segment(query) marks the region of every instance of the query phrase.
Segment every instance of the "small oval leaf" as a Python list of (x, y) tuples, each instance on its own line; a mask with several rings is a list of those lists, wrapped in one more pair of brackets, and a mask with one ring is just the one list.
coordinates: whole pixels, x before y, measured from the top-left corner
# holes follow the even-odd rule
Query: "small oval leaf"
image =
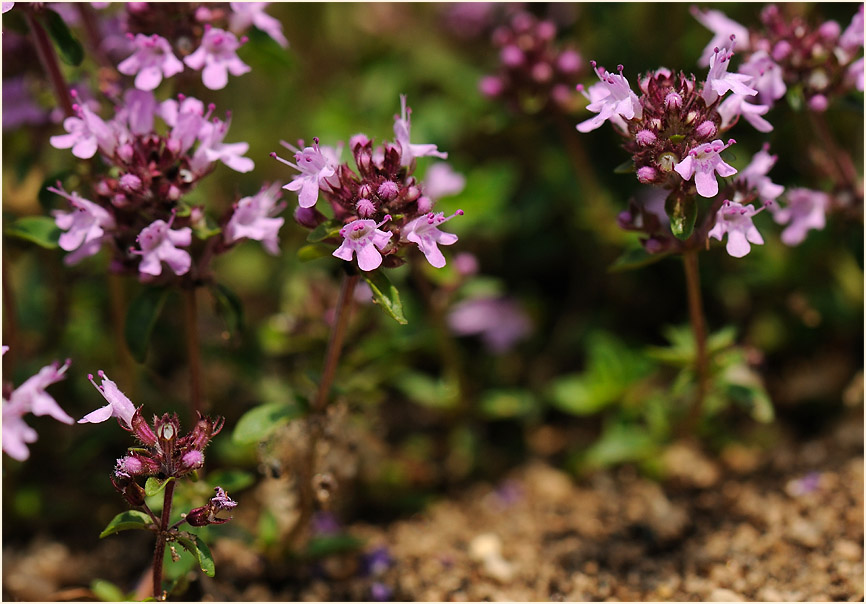
[(73, 35), (60, 15), (56, 12), (52, 10), (46, 10), (42, 13), (44, 17), (45, 28), (58, 49), (58, 54), (61, 60), (66, 63), (73, 66), (77, 66), (81, 64), (84, 58), (84, 51), (82, 46)]
[(16, 220), (6, 227), (5, 233), (10, 236), (29, 241), (47, 249), (54, 249), (58, 248), (58, 240), (63, 231), (56, 226), (54, 219), (46, 216), (26, 216)]
[(148, 288), (133, 300), (128, 308), (124, 332), (126, 341), (130, 352), (135, 360), (141, 363), (145, 362), (147, 350), (152, 332), (170, 290), (166, 288)]
[(243, 304), (238, 296), (230, 288), (218, 283), (214, 283), (210, 289), (215, 301), (217, 313), (223, 318), (229, 332), (233, 336), (238, 336), (243, 332), (244, 322)]
[(390, 281), (386, 275), (381, 271), (377, 270), (370, 273), (365, 272), (363, 276), (365, 280), (370, 286), (374, 296), (374, 302), (378, 304), (385, 312), (389, 316), (399, 323), (404, 325), (408, 323), (403, 313), (403, 309), (398, 290)]
[(280, 426), (291, 420), (303, 416), (303, 411), (298, 404), (290, 403), (269, 403), (254, 408), (246, 412), (238, 421), (232, 436), (233, 441), (238, 444), (245, 445), (258, 443), (265, 440)]
[(170, 477), (162, 481), (154, 477), (149, 477), (146, 481), (144, 489), (145, 489), (145, 493), (148, 497), (156, 495), (162, 491), (163, 491), (170, 481), (174, 480), (174, 478)]
[(103, 538), (109, 535), (122, 531), (136, 529), (147, 529), (151, 524), (151, 520), (147, 513), (136, 510), (128, 510), (117, 515), (110, 521), (104, 530), (100, 533), (99, 537)]

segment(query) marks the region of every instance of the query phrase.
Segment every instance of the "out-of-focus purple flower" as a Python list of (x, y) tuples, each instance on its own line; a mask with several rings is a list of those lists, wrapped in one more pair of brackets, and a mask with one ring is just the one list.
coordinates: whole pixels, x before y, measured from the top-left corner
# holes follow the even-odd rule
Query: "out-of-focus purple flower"
[(232, 13), (229, 17), (230, 29), (236, 33), (242, 33), (251, 25), (264, 32), (284, 48), (288, 47), (288, 42), (283, 33), (281, 24), (278, 20), (264, 12), (265, 8), (271, 3), (268, 2), (230, 2)]
[(45, 392), (45, 388), (63, 379), (71, 363), (68, 358), (63, 365), (56, 362), (43, 368), (36, 374), (27, 380), (12, 392), (8, 404), (14, 408), (21, 408), (37, 416), (49, 415), (58, 421), (72, 425), (75, 421), (64, 411), (52, 397)]
[(786, 492), (793, 497), (800, 497), (815, 492), (820, 488), (821, 472), (811, 472), (799, 478), (790, 480), (785, 487)]
[(497, 7), (496, 3), (480, 2), (460, 2), (443, 5), (445, 11), (444, 20), (448, 30), (463, 38), (471, 38), (479, 36), (491, 23), (493, 13)]
[(27, 80), (24, 76), (4, 78), (2, 86), (2, 126), (5, 131), (28, 125), (39, 125), (48, 122), (50, 112), (37, 104), (30, 91)]
[(450, 329), (457, 335), (480, 335), (485, 346), (495, 353), (504, 353), (531, 332), (531, 324), (529, 318), (516, 302), (507, 298), (489, 298), (468, 299), (456, 304), (449, 314), (447, 320)]
[(392, 599), (393, 593), (392, 589), (383, 583), (379, 582), (373, 582), (370, 589), (371, 597), (372, 601), (381, 602), (389, 601)]
[(171, 230), (174, 214), (168, 224), (162, 220), (157, 220), (142, 230), (137, 239), (141, 250), (130, 250), (135, 254), (143, 256), (139, 265), (139, 270), (142, 275), (159, 276), (162, 272), (162, 262), (165, 262), (174, 273), (179, 276), (187, 273), (191, 266), (191, 258), (188, 252), (176, 246), (190, 246), (192, 237), (192, 229), (188, 227)]
[(380, 546), (364, 554), (362, 562), (363, 572), (365, 576), (369, 576), (376, 577), (384, 574), (393, 563), (393, 560), (389, 553), (388, 548), (384, 546)]
[[(602, 67), (598, 67), (596, 61), (590, 62), (601, 82), (592, 86), (585, 95), (591, 102), (586, 108), (597, 115), (577, 125), (578, 131), (585, 133), (597, 129), (606, 121), (616, 117), (627, 120), (642, 118), (642, 107), (636, 94), (632, 91), (628, 82), (623, 73), (623, 66), (618, 66), (618, 74), (611, 74)], [(579, 86), (578, 90), (583, 92), (583, 87)]]
[(477, 258), (474, 254), (467, 252), (461, 252), (456, 254), (453, 261), (455, 267), (459, 274), (465, 277), (471, 276), (477, 274), (479, 270), (479, 263)]
[(134, 36), (135, 52), (118, 65), (118, 71), (126, 75), (135, 75), (134, 86), (141, 90), (151, 91), (158, 87), (164, 77), (169, 78), (183, 71), (184, 65), (173, 53), (170, 43), (164, 38), (155, 34), (148, 36), (141, 33)]
[(708, 66), (716, 48), (722, 48), (730, 44), (731, 35), (748, 43), (749, 37), (748, 29), (724, 15), (721, 11), (713, 10), (700, 11), (696, 6), (691, 9), (692, 14), (697, 20), (714, 34), (712, 39), (705, 48), (698, 62), (699, 66)]
[(850, 24), (841, 35), (838, 42), (840, 47), (849, 53), (853, 53), (858, 49), (863, 47), (864, 43), (864, 5), (861, 3)]
[(86, 257), (96, 254), (104, 241), (108, 240), (109, 236), (105, 233), (105, 229), (113, 229), (115, 225), (114, 218), (102, 207), (88, 200), (81, 198), (75, 191), (71, 194), (67, 193), (58, 182), (58, 188), (50, 187), (47, 190), (65, 197), (73, 208), (70, 212), (57, 211), (53, 213), (57, 227), (65, 231), (60, 237), (58, 242), (61, 249), (72, 253), (68, 254), (64, 260), (65, 264), (74, 264)]
[(450, 165), (444, 162), (436, 162), (428, 168), (424, 178), (424, 192), (430, 199), (437, 200), (446, 197), (459, 194), (464, 189), (466, 182), (465, 177), (453, 170)]
[(24, 461), (29, 458), (30, 453), (27, 444), (35, 442), (38, 438), (37, 432), (23, 421), (23, 417), (27, 412), (19, 407), (13, 407), (4, 400), (2, 411), (2, 451), (17, 461)]
[(314, 138), (314, 145), (300, 150), (286, 143), (287, 148), (294, 150), (296, 163), (291, 163), (271, 152), (272, 157), (301, 172), (289, 183), (282, 188), (292, 191), (299, 191), (299, 205), (303, 208), (311, 208), (317, 203), (320, 186), (326, 185), (327, 179), (335, 174), (337, 165), (335, 161), (324, 153), (324, 148), (320, 148), (318, 138)]
[(13, 2), (2, 2), (0, 10), (2, 10), (2, 13), (5, 13), (9, 11), (13, 8), (15, 3)]
[(168, 99), (159, 105), (158, 113), (170, 128), (168, 145), (172, 151), (179, 154), (184, 153), (192, 147), (200, 136), (206, 136), (211, 126), (207, 120), (214, 105), (209, 105), (209, 112), (205, 114), (203, 102), (193, 97), (182, 97), (178, 100)]
[(846, 78), (858, 91), (863, 92), (864, 90), (864, 58), (862, 57), (851, 64), (846, 73)]
[(716, 173), (723, 177), (727, 177), (736, 174), (737, 170), (722, 160), (720, 153), (736, 142), (731, 138), (726, 145), (720, 140), (702, 144), (691, 150), (683, 160), (674, 166), (674, 170), (687, 182), (694, 175), (697, 192), (702, 196), (708, 198), (714, 197), (718, 192), (718, 183), (716, 179)]
[(276, 203), (280, 200), (281, 192), (281, 184), (277, 182), (269, 186), (265, 186), (255, 195), (251, 197), (244, 197), (236, 204), (235, 209), (224, 230), (225, 243), (230, 243), (245, 238), (261, 241), (266, 250), (276, 256), (279, 252), (278, 231), (284, 223), (284, 218), (273, 217), (285, 208), (285, 203)]
[(311, 520), (311, 527), (314, 534), (321, 535), (331, 535), (339, 533), (341, 531), (341, 527), (337, 519), (334, 514), (326, 511), (315, 512)]
[(781, 234), (781, 239), (787, 246), (795, 246), (800, 244), (805, 238), (809, 230), (820, 230), (824, 228), (826, 223), (825, 215), (830, 203), (830, 198), (827, 193), (803, 188), (795, 188), (789, 190), (786, 196), (787, 205), (773, 211), (775, 221), (779, 224), (788, 224)]
[(407, 102), (406, 95), (400, 95), (401, 105), (401, 112), (400, 116), (395, 116), (394, 131), (395, 137), (402, 150), (401, 161), (401, 165), (405, 166), (409, 166), (416, 157), (425, 157), (430, 156), (437, 157), (441, 159), (447, 159), (448, 155), (446, 152), (440, 152), (435, 144), (414, 144), (410, 143), (411, 117), (411, 109), (407, 107)]
[(751, 249), (750, 243), (757, 244), (764, 244), (762, 237), (753, 223), (753, 217), (761, 210), (756, 210), (750, 205), (743, 205), (739, 203), (726, 200), (717, 213), (715, 225), (707, 235), (721, 241), (724, 235), (728, 237), (726, 247), (728, 254), (737, 258), (747, 255)]
[(765, 144), (762, 150), (755, 154), (750, 164), (743, 169), (739, 174), (737, 180), (745, 182), (749, 188), (754, 189), (757, 193), (759, 199), (763, 202), (774, 202), (784, 191), (784, 187), (780, 185), (773, 183), (767, 175), (777, 161), (777, 155), (769, 155), (769, 144)]
[(99, 149), (107, 155), (112, 155), (116, 146), (116, 137), (110, 126), (86, 106), (75, 105), (79, 115), (64, 119), (63, 126), (68, 134), (51, 136), (49, 140), (51, 145), (59, 149), (71, 148), (74, 156), (83, 159), (92, 158)]
[(781, 67), (770, 57), (766, 51), (756, 51), (750, 55), (747, 61), (740, 66), (740, 73), (751, 76), (750, 86), (758, 92), (756, 99), (757, 103), (770, 106), (785, 95), (787, 88), (784, 81)]
[(737, 94), (733, 94), (726, 99), (719, 105), (717, 109), (722, 118), (722, 129), (729, 129), (740, 115), (757, 130), (761, 132), (769, 132), (773, 130), (773, 126), (761, 116), (767, 113), (770, 108), (768, 105), (753, 104), (748, 101), (748, 97)]
[(715, 51), (710, 59), (708, 75), (702, 93), (702, 97), (709, 106), (730, 90), (737, 95), (756, 96), (758, 91), (748, 85), (753, 76), (737, 73), (729, 73), (728, 68), (730, 64), (730, 60), (734, 53), (732, 49), (722, 48)]
[(117, 386), (101, 369), (97, 374), (102, 381), (101, 385), (96, 384), (91, 373), (88, 378), (109, 404), (86, 415), (77, 422), (80, 423), (100, 423), (113, 417), (117, 418), (125, 428), (132, 428), (132, 419), (135, 413), (135, 407), (127, 397), (119, 390)]
[(204, 122), (199, 135), (200, 144), (190, 161), (190, 167), (194, 173), (201, 175), (207, 171), (212, 163), (220, 161), (233, 170), (243, 173), (253, 170), (254, 166), (253, 160), (243, 156), (249, 150), (249, 144), (245, 142), (231, 143), (222, 143), (229, 129), (229, 121), (224, 122), (214, 118), (211, 122)]
[(382, 262), (382, 256), (380, 252), (389, 242), (392, 236), (391, 232), (382, 231), (378, 228), (390, 220), (392, 216), (386, 215), (384, 220), (378, 224), (373, 219), (362, 219), (351, 222), (343, 227), (340, 232), (343, 241), (339, 248), (333, 252), (333, 256), (348, 261), (352, 261), (353, 255), (357, 256), (359, 268), (364, 271), (372, 271), (379, 267)]
[(406, 225), (402, 233), (406, 240), (417, 244), (429, 263), (436, 268), (443, 268), (446, 263), (444, 256), (437, 245), (451, 245), (457, 242), (458, 236), (440, 231), (438, 227), (445, 222), (459, 215), (463, 215), (463, 210), (457, 210), (454, 214), (446, 218), (443, 212), (426, 214), (413, 220)]
[(138, 136), (145, 136), (153, 131), (154, 118), (159, 108), (152, 91), (133, 88), (124, 93), (124, 104), (118, 111), (115, 122), (122, 121), (127, 125), (131, 134)]
[(217, 28), (213, 28), (208, 25), (199, 47), (196, 51), (184, 58), (184, 63), (192, 69), (202, 71), (202, 80), (205, 86), (212, 90), (219, 90), (226, 86), (229, 72), (236, 77), (248, 72), (252, 69), (238, 57), (236, 52), (240, 45), (235, 35)]

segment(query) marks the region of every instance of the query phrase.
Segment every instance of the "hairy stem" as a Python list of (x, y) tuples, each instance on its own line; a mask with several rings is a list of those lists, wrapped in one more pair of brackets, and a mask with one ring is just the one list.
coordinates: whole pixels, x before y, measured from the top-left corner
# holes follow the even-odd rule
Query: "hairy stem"
[(169, 529), (169, 524), (174, 490), (176, 482), (175, 480), (169, 480), (165, 487), (164, 496), (164, 500), (159, 529), (155, 549), (153, 565), (153, 597), (158, 601), (163, 601), (163, 597), (162, 582), (164, 557)]
[(24, 14), (31, 32), (37, 53), (54, 91), (55, 97), (67, 118), (75, 115), (72, 99), (67, 83), (61, 71), (57, 56), (46, 31), (30, 9), (24, 9)]
[(685, 428), (690, 433), (695, 430), (700, 419), (704, 400), (708, 387), (709, 372), (706, 342), (707, 336), (700, 286), (697, 250), (691, 249), (683, 252), (690, 320), (695, 341), (695, 367), (698, 383), (696, 397), (687, 417)]
[(835, 167), (837, 173), (834, 179), (837, 185), (841, 184), (847, 189), (855, 192), (862, 197), (862, 188), (858, 183), (857, 171), (849, 154), (839, 148), (830, 131), (823, 112), (807, 111), (812, 127), (825, 150), (830, 161)]
[(203, 407), (201, 383), (201, 365), (197, 313), (197, 288), (193, 286), (184, 291), (184, 300), (186, 344), (190, 376), (190, 400), (192, 420), (196, 421), (198, 413), (203, 412)]
[(357, 273), (344, 275), (335, 311), (334, 323), (331, 331), (326, 353), (323, 371), (313, 411), (317, 413), (324, 411), (341, 352), (344, 337), (351, 311), (353, 293), (360, 276)]

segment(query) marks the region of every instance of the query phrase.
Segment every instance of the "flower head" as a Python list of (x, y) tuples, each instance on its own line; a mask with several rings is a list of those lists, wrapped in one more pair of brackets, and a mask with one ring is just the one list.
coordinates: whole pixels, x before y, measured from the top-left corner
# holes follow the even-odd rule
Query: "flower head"
[(728, 129), (733, 125), (737, 118), (741, 116), (757, 130), (761, 132), (769, 132), (773, 130), (773, 126), (766, 120), (762, 116), (768, 112), (770, 108), (769, 105), (763, 105), (750, 103), (745, 95), (733, 94), (723, 101), (718, 107), (718, 111), (722, 119), (722, 129)]
[(463, 210), (457, 210), (454, 214), (446, 218), (443, 212), (435, 213), (431, 212), (425, 215), (420, 216), (410, 222), (404, 227), (403, 234), (406, 240), (417, 244), (431, 265), (437, 268), (445, 267), (446, 262), (442, 252), (438, 249), (438, 245), (451, 245), (457, 242), (458, 236), (440, 231), (438, 227), (442, 224), (458, 215), (463, 215)]
[(721, 241), (724, 235), (728, 237), (726, 247), (728, 254), (737, 258), (747, 255), (751, 249), (750, 243), (757, 244), (764, 244), (763, 239), (753, 222), (753, 217), (762, 210), (757, 210), (749, 204), (744, 206), (739, 203), (726, 200), (716, 214), (716, 223), (708, 235)]
[(191, 266), (191, 257), (187, 251), (180, 249), (176, 246), (187, 246), (191, 245), (192, 230), (188, 227), (172, 231), (171, 224), (174, 219), (174, 213), (168, 224), (162, 220), (157, 220), (142, 230), (137, 239), (141, 250), (130, 250), (135, 254), (143, 256), (139, 265), (139, 271), (144, 275), (159, 276), (162, 272), (162, 262), (166, 263), (176, 275), (180, 276), (187, 273)]
[(79, 197), (77, 193), (67, 193), (58, 181), (58, 188), (48, 187), (48, 190), (62, 196), (68, 200), (73, 209), (71, 212), (54, 211), (55, 224), (65, 232), (59, 237), (59, 245), (63, 250), (71, 252), (65, 259), (66, 264), (73, 264), (98, 252), (102, 244), (108, 237), (104, 230), (114, 228), (115, 224), (114, 218), (102, 207), (88, 200)]
[(335, 175), (337, 165), (336, 158), (331, 157), (325, 152), (325, 148), (320, 148), (318, 138), (314, 138), (313, 146), (298, 149), (286, 143), (287, 147), (295, 151), (295, 164), (289, 162), (272, 153), (270, 156), (301, 172), (290, 182), (282, 187), (291, 191), (299, 191), (299, 205), (303, 208), (309, 208), (314, 206), (318, 199), (319, 190), (323, 185), (327, 187), (327, 179)]
[(268, 187), (263, 187), (255, 196), (242, 198), (236, 205), (235, 209), (224, 230), (225, 242), (230, 243), (245, 238), (261, 241), (266, 250), (273, 255), (279, 254), (278, 239), (278, 232), (284, 222), (284, 218), (273, 217), (285, 208), (285, 202), (277, 204), (281, 195), (281, 183), (274, 183)]
[(401, 112), (400, 116), (395, 116), (394, 131), (395, 137), (402, 150), (401, 161), (401, 166), (409, 166), (416, 157), (434, 156), (443, 159), (447, 159), (448, 153), (438, 151), (437, 145), (431, 144), (414, 144), (410, 143), (410, 132), (411, 126), (410, 121), (411, 109), (407, 107), (406, 95), (401, 95)]
[(800, 188), (788, 190), (787, 197), (787, 206), (774, 210), (774, 220), (780, 224), (788, 224), (781, 235), (781, 239), (787, 246), (795, 246), (800, 244), (805, 238), (809, 230), (820, 230), (824, 228), (826, 223), (825, 215), (830, 203), (830, 196), (824, 192)]
[(212, 90), (219, 90), (226, 86), (229, 72), (236, 77), (248, 72), (252, 69), (237, 56), (236, 50), (241, 46), (235, 35), (220, 29), (207, 26), (199, 48), (191, 54), (184, 58), (186, 65), (195, 70), (202, 70), (202, 80), (205, 86)]
[(516, 302), (507, 298), (492, 298), (485, 297), (465, 300), (455, 305), (449, 314), (447, 320), (450, 329), (457, 335), (480, 335), (485, 346), (495, 353), (504, 353), (531, 332), (531, 323), (526, 314)]
[(720, 11), (712, 10), (701, 11), (694, 6), (691, 13), (700, 23), (713, 32), (714, 36), (704, 50), (698, 64), (702, 66), (709, 65), (715, 49), (729, 44), (733, 35), (739, 40), (749, 40), (749, 32), (747, 28), (729, 18)]
[[(707, 105), (711, 105), (721, 96), (730, 91), (737, 95), (756, 96), (758, 91), (747, 85), (752, 80), (752, 76), (736, 73), (728, 73), (728, 68), (730, 64), (730, 60), (734, 53), (732, 48), (716, 48), (710, 60), (709, 70), (706, 82), (703, 89), (702, 96)], [(733, 46), (733, 37), (730, 44)]]
[(784, 81), (781, 67), (772, 59), (766, 51), (759, 50), (751, 54), (745, 63), (741, 65), (740, 70), (741, 74), (752, 76), (750, 86), (758, 92), (756, 100), (759, 104), (770, 105), (785, 95), (787, 87)]
[(265, 8), (271, 3), (265, 2), (230, 2), (232, 13), (229, 17), (230, 29), (237, 33), (244, 31), (251, 25), (264, 32), (284, 48), (288, 47), (288, 42), (283, 33), (281, 24), (278, 20), (264, 12)]
[(623, 67), (618, 65), (618, 74), (612, 74), (592, 61), (591, 64), (601, 82), (590, 88), (588, 97), (591, 102), (586, 109), (599, 114), (577, 125), (577, 130), (584, 133), (597, 129), (607, 120), (617, 117), (628, 120), (641, 118), (643, 109), (637, 96), (631, 89), (629, 84), (623, 73)]
[(75, 105), (74, 107), (78, 113), (78, 117), (72, 116), (65, 119), (62, 125), (68, 134), (52, 136), (49, 140), (52, 146), (59, 149), (71, 148), (74, 156), (81, 159), (88, 159), (93, 157), (99, 149), (107, 155), (112, 155), (117, 143), (115, 134), (109, 125), (86, 106)]
[(339, 248), (333, 252), (333, 256), (348, 261), (352, 261), (353, 255), (357, 256), (359, 268), (364, 271), (372, 271), (379, 267), (382, 261), (382, 256), (380, 252), (389, 242), (392, 236), (391, 232), (378, 229), (392, 218), (387, 214), (384, 220), (377, 224), (373, 219), (359, 219), (345, 225), (340, 231), (343, 241)]
[(243, 156), (249, 150), (249, 144), (245, 142), (231, 143), (222, 143), (228, 131), (230, 123), (229, 118), (224, 122), (215, 118), (209, 122), (203, 121), (198, 136), (200, 143), (190, 162), (190, 166), (194, 173), (204, 174), (213, 162), (220, 161), (231, 169), (243, 173), (253, 170), (254, 166), (253, 160)]
[(100, 370), (97, 374), (102, 381), (101, 385), (96, 384), (91, 373), (88, 378), (109, 404), (86, 415), (77, 422), (79, 423), (100, 423), (112, 417), (116, 417), (124, 427), (131, 429), (136, 410), (130, 400), (120, 391), (115, 383), (107, 377), (105, 373)]
[(784, 191), (784, 187), (780, 185), (773, 183), (767, 175), (770, 170), (777, 161), (777, 156), (768, 154), (769, 145), (765, 145), (763, 149), (754, 155), (752, 161), (739, 173), (737, 181), (745, 182), (748, 187), (756, 191), (759, 199), (764, 203), (775, 201)]
[(458, 194), (464, 189), (466, 182), (465, 177), (453, 170), (450, 165), (444, 162), (436, 162), (427, 169), (424, 180), (424, 190), (427, 196), (434, 200)]
[(133, 54), (118, 65), (118, 71), (126, 75), (136, 75), (134, 83), (139, 90), (151, 91), (158, 87), (164, 77), (169, 78), (184, 70), (184, 64), (173, 54), (170, 43), (164, 38), (155, 34), (149, 36), (142, 34), (137, 34), (134, 39), (135, 50)]
[(716, 172), (723, 177), (727, 177), (737, 173), (737, 170), (722, 160), (720, 153), (736, 142), (731, 138), (726, 145), (720, 140), (702, 144), (691, 150), (685, 158), (674, 166), (674, 170), (687, 181), (694, 177), (697, 191), (701, 196), (709, 198), (714, 197), (718, 192), (718, 183), (715, 176)]

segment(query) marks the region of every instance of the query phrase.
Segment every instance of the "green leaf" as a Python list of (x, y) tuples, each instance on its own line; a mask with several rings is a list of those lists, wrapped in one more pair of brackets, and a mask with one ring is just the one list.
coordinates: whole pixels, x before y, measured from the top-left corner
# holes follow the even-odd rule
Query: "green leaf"
[(99, 600), (105, 602), (112, 602), (127, 601), (128, 599), (121, 589), (111, 582), (101, 579), (94, 579), (90, 585), (90, 589)]
[(307, 242), (312, 243), (317, 243), (329, 238), (337, 237), (342, 226), (342, 222), (334, 220), (329, 220), (320, 224), (308, 234), (307, 238)]
[(666, 199), (665, 206), (665, 211), (670, 219), (670, 227), (672, 232), (678, 239), (685, 240), (689, 238), (694, 230), (697, 214), (697, 205), (693, 197), (680, 197), (672, 194)]
[(306, 262), (332, 255), (333, 248), (320, 243), (312, 243), (301, 247), (297, 252), (297, 256), (300, 261)]
[(670, 135), (669, 139), (672, 143), (677, 144), (681, 142), (685, 139), (685, 135), (681, 134)]
[(337, 534), (314, 537), (310, 540), (304, 553), (305, 556), (311, 558), (320, 558), (339, 553), (358, 550), (366, 541), (348, 534)]
[(226, 491), (232, 493), (245, 489), (255, 483), (255, 477), (252, 473), (239, 470), (218, 470), (208, 474), (207, 481), (211, 486), (220, 486)]
[(455, 408), (459, 402), (459, 388), (453, 380), (436, 379), (424, 373), (408, 370), (400, 373), (395, 386), (415, 403), (428, 407), (442, 410)]
[(805, 102), (802, 85), (797, 85), (788, 88), (786, 96), (787, 101), (793, 111), (801, 111)]
[(162, 481), (155, 477), (149, 477), (146, 481), (144, 489), (146, 496), (150, 497), (156, 495), (164, 490), (168, 483), (174, 480), (174, 478), (170, 477)]
[(378, 304), (388, 315), (400, 324), (404, 325), (408, 323), (403, 313), (403, 309), (398, 290), (381, 270), (376, 270), (371, 273), (367, 272), (364, 273), (364, 278), (370, 286), (374, 295), (374, 302)]
[(170, 290), (166, 288), (147, 288), (131, 302), (127, 314), (124, 333), (129, 350), (135, 360), (141, 363), (145, 361), (150, 338), (158, 317), (167, 298)]
[(499, 419), (525, 417), (537, 410), (538, 406), (537, 400), (530, 391), (515, 389), (499, 390), (488, 391), (480, 401), (480, 410), (488, 417)]
[(640, 425), (614, 423), (607, 426), (599, 439), (583, 455), (582, 466), (588, 469), (595, 469), (632, 461), (640, 461), (655, 453), (658, 447), (646, 428)]
[(665, 252), (653, 254), (648, 253), (642, 246), (626, 249), (614, 263), (609, 266), (608, 272), (613, 273), (626, 271), (644, 267), (655, 263), (667, 257), (669, 253)]
[(103, 538), (109, 535), (122, 531), (136, 529), (146, 529), (152, 524), (150, 516), (144, 512), (136, 510), (128, 510), (117, 515), (110, 521), (104, 530), (100, 533), (99, 537)]
[(244, 413), (238, 421), (232, 436), (234, 442), (241, 445), (254, 444), (264, 441), (280, 426), (303, 415), (303, 411), (300, 406), (295, 403), (271, 403), (256, 407)]
[(244, 320), (243, 305), (239, 297), (229, 288), (219, 283), (215, 283), (209, 288), (214, 298), (217, 313), (222, 317), (230, 334), (235, 337), (240, 335), (243, 331), (244, 325)]
[(567, 413), (580, 416), (589, 415), (596, 413), (605, 407), (611, 402), (608, 398), (596, 396), (583, 376), (575, 374), (562, 377), (551, 384), (549, 397), (554, 406)]
[(619, 165), (614, 169), (614, 173), (619, 174), (629, 174), (633, 173), (635, 168), (633, 160), (627, 160)]
[(77, 66), (81, 64), (84, 58), (84, 51), (82, 46), (73, 35), (60, 15), (56, 12), (52, 10), (45, 10), (42, 12), (45, 27), (49, 35), (57, 47), (59, 56), (62, 61), (73, 66)]
[(215, 577), (215, 566), (212, 555), (208, 547), (199, 536), (189, 533), (185, 533), (189, 537), (180, 536), (177, 539), (181, 546), (192, 554), (196, 558), (201, 569), (208, 577)]
[(47, 249), (56, 249), (58, 246), (58, 240), (63, 231), (56, 226), (54, 219), (46, 216), (25, 216), (16, 220), (4, 229), (7, 235), (29, 241)]

